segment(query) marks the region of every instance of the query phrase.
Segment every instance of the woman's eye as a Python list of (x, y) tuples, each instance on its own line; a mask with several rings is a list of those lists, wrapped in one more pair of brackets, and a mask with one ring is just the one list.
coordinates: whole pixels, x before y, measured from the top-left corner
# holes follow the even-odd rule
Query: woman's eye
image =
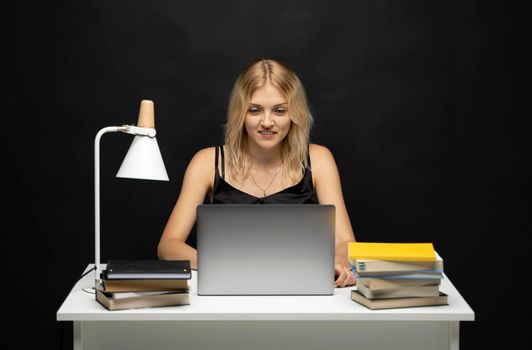
[(249, 108), (248, 112), (251, 114), (258, 114), (260, 113), (260, 109), (255, 107), (251, 107), (253, 108)]
[(283, 108), (279, 108), (275, 110), (275, 113), (279, 115), (284, 115), (286, 113), (286, 109)]

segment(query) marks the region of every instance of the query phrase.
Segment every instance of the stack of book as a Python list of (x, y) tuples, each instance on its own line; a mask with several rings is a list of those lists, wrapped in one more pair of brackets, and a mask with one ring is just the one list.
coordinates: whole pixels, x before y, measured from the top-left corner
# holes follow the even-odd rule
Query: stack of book
[(447, 295), (442, 293), (439, 289), (443, 275), (443, 259), (434, 249), (432, 243), (376, 243), (350, 242), (349, 247), (349, 261), (352, 266), (357, 282), (357, 290), (352, 290), (351, 295), (352, 300), (371, 309), (381, 309), (423, 306), (444, 305), (448, 304)]
[(96, 301), (109, 310), (118, 310), (190, 304), (188, 281), (191, 277), (190, 260), (184, 260), (112, 260), (107, 262), (107, 265), (101, 276), (102, 283), (95, 286)]

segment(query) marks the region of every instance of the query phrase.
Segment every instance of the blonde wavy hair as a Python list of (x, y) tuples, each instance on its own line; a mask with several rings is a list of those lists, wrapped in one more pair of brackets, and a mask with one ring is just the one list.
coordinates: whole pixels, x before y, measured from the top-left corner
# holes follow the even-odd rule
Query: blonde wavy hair
[(247, 146), (248, 139), (244, 124), (251, 97), (254, 91), (267, 83), (271, 84), (281, 92), (288, 101), (288, 114), (291, 120), (289, 132), (282, 142), (282, 149), (283, 175), (294, 182), (299, 180), (308, 164), (308, 148), (310, 131), (313, 121), (304, 88), (300, 80), (293, 70), (279, 61), (263, 59), (253, 62), (238, 76), (230, 95), (225, 132), (225, 140), (228, 162), (231, 168), (231, 175), (237, 179), (243, 180), (249, 175), (251, 161)]

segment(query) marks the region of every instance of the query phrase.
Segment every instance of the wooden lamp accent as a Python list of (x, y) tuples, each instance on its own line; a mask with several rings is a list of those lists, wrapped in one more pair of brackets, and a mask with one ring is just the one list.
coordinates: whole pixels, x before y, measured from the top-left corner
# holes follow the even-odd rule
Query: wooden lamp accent
[(146, 128), (155, 128), (154, 123), (154, 105), (153, 101), (149, 100), (142, 100), (141, 103), (139, 113), (137, 126), (139, 127)]

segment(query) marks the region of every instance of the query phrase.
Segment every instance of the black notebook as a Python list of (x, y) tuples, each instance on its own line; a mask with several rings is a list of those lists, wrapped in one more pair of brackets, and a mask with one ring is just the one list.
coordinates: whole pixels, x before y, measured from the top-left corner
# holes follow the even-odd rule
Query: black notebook
[(113, 279), (190, 279), (191, 277), (190, 260), (108, 260), (106, 269), (102, 273), (104, 279), (112, 280)]

